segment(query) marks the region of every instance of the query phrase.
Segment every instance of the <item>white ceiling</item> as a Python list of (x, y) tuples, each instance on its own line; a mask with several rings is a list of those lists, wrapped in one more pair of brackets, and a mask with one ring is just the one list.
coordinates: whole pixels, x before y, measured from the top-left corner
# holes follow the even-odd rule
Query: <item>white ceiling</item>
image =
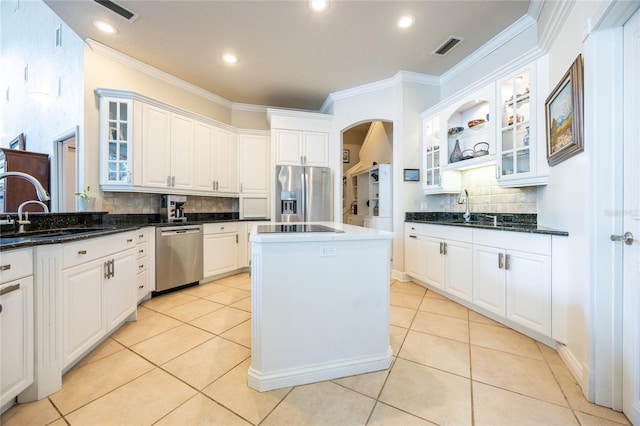
[[(318, 110), (329, 94), (392, 77), (400, 70), (440, 76), (526, 14), (529, 7), (529, 0), (395, 1), (332, 0), (327, 11), (320, 14), (311, 11), (306, 0), (271, 1), (165, 0), (116, 0), (116, 3), (140, 15), (134, 22), (129, 22), (92, 0), (44, 0), (47, 5), (83, 39), (90, 38), (233, 102), (289, 108)], [(443, 57), (430, 54), (451, 35), (466, 39)], [(94, 19), (102, 19), (114, 25), (118, 31), (114, 36), (101, 33), (91, 24)], [(407, 30), (399, 30), (394, 23), (405, 12), (415, 16), (415, 25)], [(239, 62), (231, 66), (221, 61), (221, 55), (230, 50), (239, 57)]]

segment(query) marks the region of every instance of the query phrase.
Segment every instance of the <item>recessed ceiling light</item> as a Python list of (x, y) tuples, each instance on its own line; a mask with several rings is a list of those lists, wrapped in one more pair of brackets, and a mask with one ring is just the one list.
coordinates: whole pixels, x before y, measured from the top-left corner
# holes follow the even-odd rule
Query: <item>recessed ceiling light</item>
[(230, 64), (233, 64), (238, 62), (238, 60), (236, 56), (232, 54), (228, 53), (222, 56), (222, 59), (226, 62)]
[(404, 15), (398, 19), (397, 24), (398, 27), (404, 29), (410, 27), (414, 24), (415, 20), (415, 17), (411, 15)]
[(326, 0), (309, 0), (309, 5), (311, 9), (317, 12), (320, 12), (326, 10), (328, 6), (328, 1)]
[(98, 20), (94, 20), (96, 21), (93, 21), (93, 25), (102, 31), (111, 34), (116, 33), (117, 31), (115, 27), (103, 21)]

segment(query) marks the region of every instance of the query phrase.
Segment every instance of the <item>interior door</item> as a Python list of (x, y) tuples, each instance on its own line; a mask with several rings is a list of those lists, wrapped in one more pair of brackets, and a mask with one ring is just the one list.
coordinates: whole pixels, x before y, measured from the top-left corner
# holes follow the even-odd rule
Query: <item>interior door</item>
[(624, 246), (623, 261), (623, 410), (633, 425), (640, 425), (640, 280), (640, 175), (638, 168), (640, 161), (640, 133), (637, 119), (640, 114), (640, 83), (638, 77), (640, 73), (640, 10), (638, 10), (624, 26), (624, 71), (625, 77), (624, 130), (624, 231), (632, 233), (635, 237), (632, 243)]

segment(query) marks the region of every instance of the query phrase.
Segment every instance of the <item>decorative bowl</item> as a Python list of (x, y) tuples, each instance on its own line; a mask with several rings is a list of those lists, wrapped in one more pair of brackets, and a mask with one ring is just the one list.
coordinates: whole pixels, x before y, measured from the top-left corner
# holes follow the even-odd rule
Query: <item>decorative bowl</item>
[(448, 134), (451, 135), (455, 135), (463, 131), (465, 129), (462, 127), (453, 127), (448, 130)]
[(483, 119), (476, 119), (468, 122), (468, 127), (471, 128), (479, 125), (485, 123), (485, 120)]
[(473, 149), (466, 149), (462, 151), (462, 159), (465, 160), (473, 158), (475, 155), (475, 153)]

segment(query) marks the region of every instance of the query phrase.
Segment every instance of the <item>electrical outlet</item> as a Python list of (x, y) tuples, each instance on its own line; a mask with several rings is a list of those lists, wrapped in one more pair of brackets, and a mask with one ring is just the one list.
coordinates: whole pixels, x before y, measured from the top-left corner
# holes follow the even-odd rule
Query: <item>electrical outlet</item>
[(421, 201), (420, 207), (421, 211), (427, 211), (428, 209), (428, 203), (427, 201), (423, 201), (422, 203)]
[(321, 246), (321, 257), (332, 257), (337, 256), (337, 246), (335, 245), (331, 245), (329, 246)]

